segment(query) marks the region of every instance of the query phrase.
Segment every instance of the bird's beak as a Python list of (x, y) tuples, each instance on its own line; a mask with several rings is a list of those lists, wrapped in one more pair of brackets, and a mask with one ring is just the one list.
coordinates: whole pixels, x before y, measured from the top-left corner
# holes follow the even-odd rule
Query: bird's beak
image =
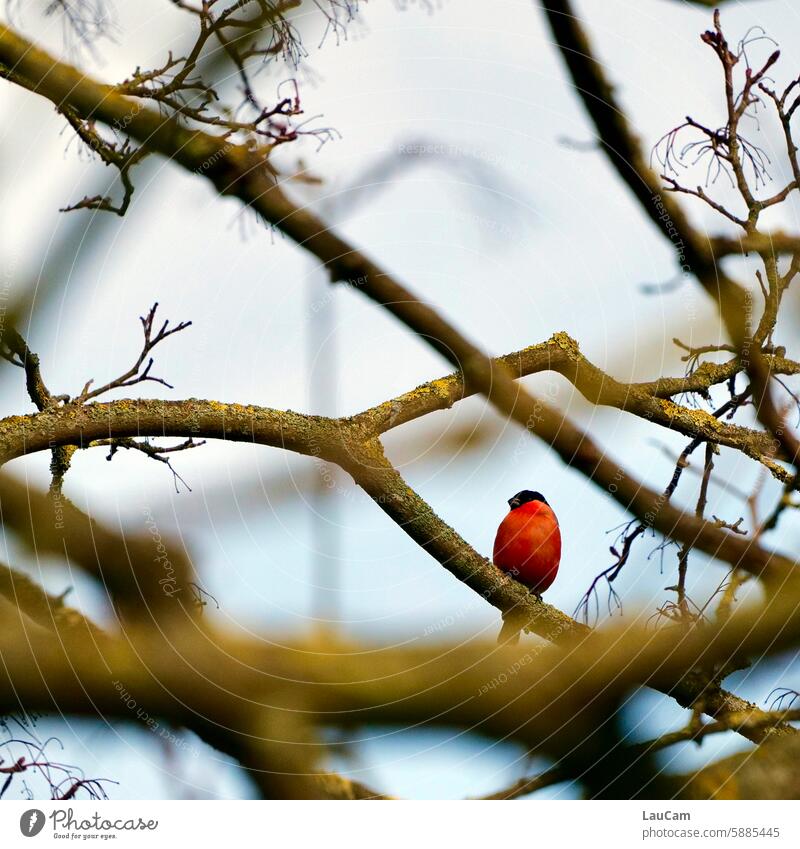
[(514, 510), (520, 506), (520, 501), (515, 497), (509, 499), (508, 502), (510, 510)]

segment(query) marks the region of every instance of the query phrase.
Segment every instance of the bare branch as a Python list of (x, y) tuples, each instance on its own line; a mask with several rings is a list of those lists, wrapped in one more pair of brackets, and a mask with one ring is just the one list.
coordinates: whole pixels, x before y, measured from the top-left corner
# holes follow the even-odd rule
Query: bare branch
[(205, 444), (205, 440), (196, 443), (192, 437), (179, 444), (167, 447), (153, 445), (146, 439), (140, 442), (130, 438), (122, 438), (99, 440), (90, 443), (89, 447), (109, 446), (110, 450), (106, 459), (111, 461), (119, 449), (124, 449), (140, 451), (148, 457), (165, 464), (173, 475), (176, 493), (180, 492), (178, 484), (182, 483), (191, 492), (191, 488), (186, 482), (176, 471), (171, 464), (170, 458), (164, 455), (199, 447)]
[(153, 358), (148, 356), (155, 346), (170, 336), (191, 326), (191, 321), (181, 322), (174, 327), (169, 328), (169, 321), (165, 320), (159, 329), (153, 335), (154, 321), (158, 305), (157, 301), (145, 316), (139, 317), (142, 324), (144, 338), (142, 351), (132, 367), (118, 377), (98, 388), (90, 389), (93, 380), (87, 381), (80, 394), (70, 403), (83, 404), (96, 398), (114, 389), (132, 386), (147, 381), (159, 383), (169, 388), (175, 388), (163, 379), (150, 375), (150, 370), (153, 364)]

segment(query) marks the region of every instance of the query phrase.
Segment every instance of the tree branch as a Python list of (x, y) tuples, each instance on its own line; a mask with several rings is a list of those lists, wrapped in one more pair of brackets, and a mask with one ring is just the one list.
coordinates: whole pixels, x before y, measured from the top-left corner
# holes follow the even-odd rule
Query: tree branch
[[(596, 734), (614, 716), (630, 690), (644, 682), (669, 692), (688, 677), (724, 667), (739, 651), (764, 656), (795, 646), (800, 638), (800, 607), (795, 596), (786, 596), (754, 611), (736, 612), (722, 624), (653, 631), (632, 624), (604, 633), (591, 633), (560, 648), (510, 649), (481, 641), (410, 648), (339, 644), (329, 637), (285, 646), (268, 639), (237, 640), (220, 633), (201, 633), (191, 627), (128, 629), (124, 638), (90, 642), (59, 631), (57, 638), (7, 623), (0, 629), (0, 712), (16, 711), (21, 703), (32, 709), (137, 720), (157, 729), (157, 718), (192, 729), (209, 743), (239, 759), (266, 795), (316, 797), (320, 792), (315, 764), (327, 748), (314, 734), (314, 725), (352, 729), (366, 724), (458, 726), (500, 739), (512, 738), (558, 759), (569, 755), (571, 768), (581, 768), (613, 751), (618, 742), (614, 734)], [(788, 733), (774, 725), (774, 714), (751, 712), (740, 726), (755, 740)], [(766, 717), (773, 723), (770, 736), (765, 731)]]

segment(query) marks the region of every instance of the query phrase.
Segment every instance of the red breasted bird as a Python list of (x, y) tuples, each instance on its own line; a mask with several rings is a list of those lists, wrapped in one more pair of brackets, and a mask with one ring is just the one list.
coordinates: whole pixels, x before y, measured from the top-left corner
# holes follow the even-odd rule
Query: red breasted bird
[[(557, 575), (561, 554), (561, 536), (557, 518), (542, 494), (535, 491), (523, 490), (508, 500), (510, 510), (500, 524), (494, 543), (493, 562), (500, 569), (528, 587), (533, 594), (538, 597), (551, 586)], [(500, 643), (508, 641), (513, 644), (519, 640), (520, 624), (513, 621), (516, 617), (504, 617), (504, 623), (498, 639)]]

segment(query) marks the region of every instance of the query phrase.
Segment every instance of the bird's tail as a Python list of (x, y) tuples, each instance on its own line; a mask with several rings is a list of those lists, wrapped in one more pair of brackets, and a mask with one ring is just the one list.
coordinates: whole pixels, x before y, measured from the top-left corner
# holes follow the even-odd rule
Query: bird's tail
[(503, 622), (497, 640), (498, 645), (504, 645), (513, 646), (518, 644), (522, 630), (526, 623), (524, 618), (512, 612), (503, 613)]

